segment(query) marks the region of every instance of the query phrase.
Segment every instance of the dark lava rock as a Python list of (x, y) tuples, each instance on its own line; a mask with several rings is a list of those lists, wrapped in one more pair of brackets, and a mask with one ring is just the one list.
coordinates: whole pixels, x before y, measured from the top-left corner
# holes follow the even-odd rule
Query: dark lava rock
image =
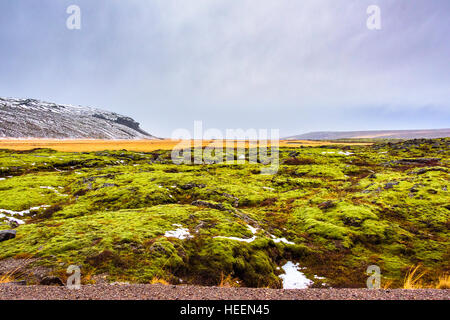
[(310, 172), (294, 172), (290, 175), (297, 177), (302, 177), (308, 174)]
[(107, 175), (102, 175), (87, 177), (82, 179), (83, 183), (86, 184), (90, 182), (95, 182), (97, 178), (98, 179), (102, 178), (109, 179), (113, 179), (115, 178), (117, 174), (105, 174)]
[(328, 209), (336, 206), (336, 204), (332, 201), (329, 200), (319, 204), (318, 207), (321, 209)]
[(182, 188), (180, 189), (187, 190), (195, 188), (204, 188), (207, 186), (204, 184), (188, 183), (179, 187)]
[(19, 223), (18, 223), (15, 221), (9, 221), (9, 224), (12, 229), (18, 228), (19, 227)]
[(163, 253), (167, 253), (167, 249), (161, 244), (159, 243), (155, 243), (150, 247), (150, 251), (154, 252)]
[(4, 231), (0, 231), (0, 242), (12, 239), (16, 237), (16, 231), (14, 230), (2, 230)]
[(419, 169), (419, 170), (414, 173), (418, 175), (419, 175), (432, 171), (439, 171), (447, 173), (449, 171), (445, 168), (438, 167), (434, 168), (425, 168)]
[(110, 183), (104, 183), (102, 186), (102, 188), (114, 187), (118, 187), (118, 185)]
[(411, 159), (402, 159), (393, 161), (391, 162), (395, 164), (406, 165), (436, 165), (440, 163), (441, 159), (439, 158), (415, 158)]
[(359, 227), (361, 226), (361, 221), (359, 221), (359, 220), (347, 217), (344, 217), (343, 220), (344, 224), (348, 226)]
[(202, 207), (205, 207), (222, 211), (231, 211), (228, 209), (226, 209), (224, 205), (219, 203), (212, 203), (204, 201), (198, 200), (191, 202), (191, 205)]
[(392, 189), (393, 187), (394, 186), (399, 184), (399, 182), (388, 182), (384, 187), (384, 189)]
[(44, 285), (48, 286), (53, 285), (64, 286), (64, 285), (63, 281), (59, 278), (54, 276), (48, 276), (44, 278), (40, 281), (41, 286), (42, 285)]

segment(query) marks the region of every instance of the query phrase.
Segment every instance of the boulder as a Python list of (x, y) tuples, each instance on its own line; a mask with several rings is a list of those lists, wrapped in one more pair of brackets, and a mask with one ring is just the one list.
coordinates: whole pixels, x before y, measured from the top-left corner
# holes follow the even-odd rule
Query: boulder
[(12, 239), (16, 237), (16, 231), (14, 230), (3, 230), (1, 231), (0, 232), (0, 242)]

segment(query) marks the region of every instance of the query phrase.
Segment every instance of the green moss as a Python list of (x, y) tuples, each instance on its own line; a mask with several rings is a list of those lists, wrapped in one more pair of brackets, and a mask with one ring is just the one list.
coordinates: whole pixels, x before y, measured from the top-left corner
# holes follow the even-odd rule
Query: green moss
[[(260, 175), (262, 164), (232, 164), (175, 165), (171, 162), (169, 150), (144, 153), (121, 151), (107, 151), (91, 153), (65, 153), (42, 149), (25, 152), (0, 151), (0, 209), (18, 211), (45, 205), (50, 206), (20, 217), (27, 223), (17, 227), (17, 238), (0, 243), (0, 259), (30, 254), (40, 258), (39, 262), (61, 273), (70, 264), (80, 264), (85, 274), (108, 274), (110, 280), (148, 282), (155, 276), (177, 284), (180, 277), (188, 283), (217, 285), (223, 275), (238, 279), (242, 285), (280, 287), (278, 267), (290, 259), (308, 266), (308, 272), (327, 277), (327, 282), (334, 286), (365, 286), (365, 267), (378, 263), (384, 276), (400, 284), (406, 269), (419, 263), (437, 275), (448, 269), (449, 225), (450, 220), (448, 172), (449, 162), (449, 138), (415, 142), (381, 143), (371, 146), (352, 146), (350, 150), (337, 146), (293, 148), (280, 148), (281, 166), (275, 175)], [(193, 237), (185, 239), (167, 238), (163, 234), (180, 226), (188, 229)], [(428, 164), (402, 164), (402, 159), (412, 159), (418, 157), (442, 159)], [(218, 237), (253, 238), (248, 225), (258, 228), (255, 241), (248, 243)], [(0, 230), (15, 228), (6, 215), (0, 218)], [(291, 240), (295, 245), (272, 241), (272, 236)]]

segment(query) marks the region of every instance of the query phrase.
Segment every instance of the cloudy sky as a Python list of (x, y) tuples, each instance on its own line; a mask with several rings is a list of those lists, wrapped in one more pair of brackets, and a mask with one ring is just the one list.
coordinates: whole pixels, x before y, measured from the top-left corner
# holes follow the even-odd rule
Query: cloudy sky
[[(153, 135), (169, 137), (176, 128), (192, 129), (194, 120), (202, 120), (205, 128), (280, 128), (282, 137), (310, 131), (442, 128), (450, 126), (450, 0), (228, 0), (43, 0), (37, 1), (15, 0), (0, 2), (0, 96), (34, 98), (60, 103), (98, 107), (131, 116)], [(81, 30), (66, 29), (67, 7), (73, 3), (81, 8)], [(381, 30), (369, 30), (366, 25), (368, 6), (374, 4), (381, 8)]]

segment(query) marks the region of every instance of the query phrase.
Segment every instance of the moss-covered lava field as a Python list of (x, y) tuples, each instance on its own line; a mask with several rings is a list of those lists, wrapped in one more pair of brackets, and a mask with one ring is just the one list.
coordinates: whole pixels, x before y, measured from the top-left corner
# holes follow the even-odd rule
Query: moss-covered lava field
[(22, 276), (32, 282), (40, 280), (32, 275), (33, 270), (45, 270), (46, 274), (65, 279), (68, 265), (81, 266), (83, 283), (93, 283), (99, 280), (149, 283), (158, 279), (174, 284), (218, 285), (224, 279), (237, 286), (282, 288), (282, 267), (288, 262), (298, 263), (305, 275), (314, 282), (313, 287), (365, 287), (369, 264), (381, 267), (382, 283), (398, 288), (410, 266), (421, 265), (427, 272), (423, 280), (430, 283), (450, 270), (450, 202), (449, 191), (450, 139), (376, 143), (372, 145), (281, 147), (279, 171), (273, 175), (261, 175), (262, 164), (223, 164), (177, 165), (172, 163), (170, 150), (146, 152), (112, 151), (69, 153), (43, 149), (27, 151), (0, 150), (0, 230), (16, 229), (16, 238), (0, 242), (0, 263), (7, 261), (29, 261)]

